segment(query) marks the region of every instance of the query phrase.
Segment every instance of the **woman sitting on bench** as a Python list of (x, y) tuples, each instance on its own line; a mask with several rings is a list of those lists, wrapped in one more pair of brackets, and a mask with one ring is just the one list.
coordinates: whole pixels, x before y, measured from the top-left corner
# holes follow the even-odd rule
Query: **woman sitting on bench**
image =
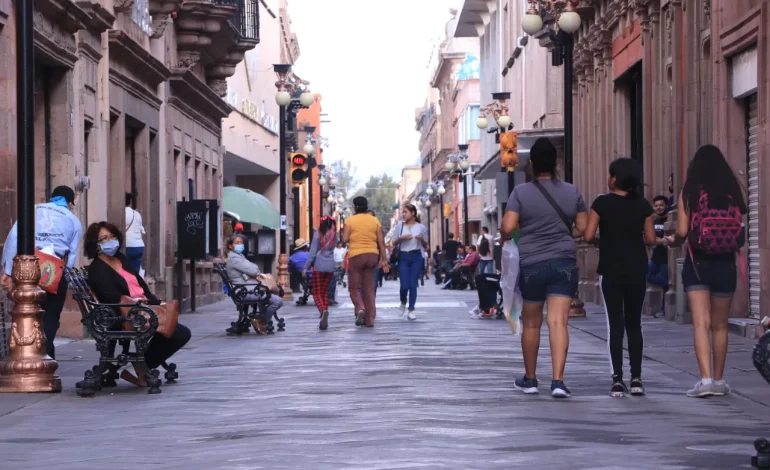
[[(245, 236), (236, 233), (228, 240), (227, 249), (226, 274), (235, 286), (249, 284), (255, 287), (257, 282), (261, 282), (262, 275), (257, 265), (247, 260), (243, 255), (245, 247)], [(282, 299), (277, 295), (271, 295), (269, 299), (269, 305), (264, 309), (260, 318), (252, 323), (258, 335), (267, 335), (267, 324), (273, 316), (283, 305)], [(226, 331), (231, 334), (240, 334), (249, 332), (248, 320), (245, 316), (242, 324), (234, 324)], [(242, 300), (251, 301), (260, 300), (255, 294), (249, 294)]]
[[(135, 271), (127, 257), (119, 251), (123, 244), (123, 236), (119, 229), (111, 223), (105, 221), (89, 225), (85, 234), (84, 245), (84, 255), (92, 261), (88, 269), (88, 283), (93, 293), (100, 303), (119, 304), (122, 297), (143, 298), (148, 305), (160, 305), (161, 301), (150, 291), (143, 278)], [(145, 353), (145, 362), (148, 369), (152, 370), (158, 367), (185, 345), (191, 338), (191, 331), (179, 322), (172, 336), (168, 338), (159, 333), (154, 334)], [(140, 387), (147, 387), (146, 378), (141, 369), (134, 364), (135, 375), (126, 370), (121, 373), (121, 378)]]

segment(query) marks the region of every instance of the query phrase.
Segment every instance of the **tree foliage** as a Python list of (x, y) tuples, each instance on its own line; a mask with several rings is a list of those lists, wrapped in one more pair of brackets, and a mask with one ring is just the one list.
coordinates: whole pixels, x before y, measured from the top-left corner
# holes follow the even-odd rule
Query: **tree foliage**
[(335, 186), (335, 190), (340, 191), (345, 199), (348, 200), (350, 195), (350, 191), (357, 185), (357, 180), (355, 176), (356, 168), (352, 166), (351, 162), (343, 160), (338, 160), (329, 164), (329, 170), (337, 180), (337, 185)]
[(396, 190), (398, 183), (388, 175), (384, 173), (382, 175), (376, 176), (371, 176), (365, 184), (365, 187), (357, 191), (354, 196), (365, 196), (368, 200), (368, 205), (369, 209), (375, 211), (376, 216), (380, 221), (386, 232), (390, 230), (391, 217), (393, 213), (393, 206), (396, 202)]

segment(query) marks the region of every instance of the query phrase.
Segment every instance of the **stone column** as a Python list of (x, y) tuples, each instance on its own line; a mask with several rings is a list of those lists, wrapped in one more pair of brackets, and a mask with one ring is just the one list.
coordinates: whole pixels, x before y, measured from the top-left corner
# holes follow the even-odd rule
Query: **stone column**
[(117, 223), (119, 227), (123, 225), (125, 214), (125, 192), (126, 184), (125, 164), (126, 138), (125, 115), (121, 113), (121, 115), (113, 119), (110, 126), (110, 132), (109, 153), (107, 165), (106, 186), (111, 189), (106, 192), (107, 216), (107, 220)]

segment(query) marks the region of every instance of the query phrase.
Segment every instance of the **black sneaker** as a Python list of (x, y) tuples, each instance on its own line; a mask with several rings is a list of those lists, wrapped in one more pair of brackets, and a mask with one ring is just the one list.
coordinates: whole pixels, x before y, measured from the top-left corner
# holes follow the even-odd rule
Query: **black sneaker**
[(538, 382), (536, 378), (528, 378), (525, 376), (520, 377), (522, 378), (517, 378), (514, 383), (514, 387), (519, 390), (526, 394), (538, 394)]
[(636, 377), (631, 379), (630, 384), (631, 393), (629, 393), (633, 396), (643, 396), (646, 394), (644, 386), (641, 378)]
[(571, 396), (569, 389), (565, 386), (564, 382), (559, 380), (553, 380), (551, 386), (551, 393), (552, 397), (557, 398), (567, 398)]
[(625, 397), (628, 393), (628, 389), (622, 379), (615, 379), (611, 388), (610, 396), (615, 397)]

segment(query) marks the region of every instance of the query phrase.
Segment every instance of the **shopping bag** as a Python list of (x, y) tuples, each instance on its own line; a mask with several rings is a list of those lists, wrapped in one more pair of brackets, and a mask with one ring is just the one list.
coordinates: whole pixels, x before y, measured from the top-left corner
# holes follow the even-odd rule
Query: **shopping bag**
[(514, 334), (521, 335), (521, 322), (520, 318), (523, 305), (523, 300), (519, 288), (519, 252), (517, 246), (511, 241), (506, 241), (503, 246), (501, 262), (502, 274), (500, 284), (503, 296), (503, 310), (506, 318)]

